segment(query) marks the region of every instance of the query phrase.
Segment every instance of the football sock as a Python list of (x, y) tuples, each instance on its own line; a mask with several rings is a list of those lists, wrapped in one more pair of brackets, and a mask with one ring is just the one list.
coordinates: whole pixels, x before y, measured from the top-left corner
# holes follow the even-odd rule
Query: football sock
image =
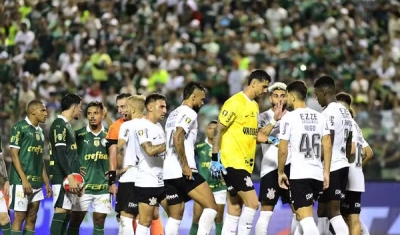
[[(21, 235), (21, 231), (17, 231), (11, 230), (9, 232), (10, 235)], [(8, 234), (6, 233), (2, 232), (4, 233), (2, 234)]]
[(349, 231), (348, 227), (343, 218), (341, 215), (337, 215), (339, 216), (336, 216), (331, 219), (330, 220), (331, 225), (332, 223), (332, 227), (333, 227), (336, 234), (345, 235), (349, 235)]
[(216, 228), (215, 235), (221, 235), (222, 233), (223, 223), (216, 223), (215, 226), (216, 224)]
[(238, 216), (234, 216), (227, 214), (225, 218), (225, 219), (222, 230), (222, 234), (225, 235), (236, 235), (237, 225), (238, 227), (239, 218)]
[(132, 223), (133, 225), (133, 219), (128, 217), (122, 216), (121, 214), (120, 218), (119, 231), (119, 235), (133, 235), (135, 234), (133, 228)]
[(199, 235), (206, 235), (210, 234), (210, 232), (214, 224), (214, 221), (217, 214), (217, 211), (213, 209), (209, 208), (205, 208), (203, 211), (201, 216), (199, 220), (198, 232), (196, 233)]
[(361, 234), (362, 235), (370, 235), (369, 231), (365, 224), (360, 220)]
[(136, 230), (135, 234), (138, 235), (147, 235), (150, 229), (149, 228), (149, 227), (144, 226), (140, 224), (137, 224)]
[(318, 235), (320, 234), (316, 225), (314, 221), (313, 217), (306, 217), (300, 221), (300, 224), (303, 230), (305, 235)]
[(29, 230), (24, 229), (22, 235), (34, 235), (35, 233), (35, 231)]
[(320, 234), (321, 235), (326, 235), (326, 233), (328, 230), (329, 223), (329, 219), (326, 217), (318, 217), (317, 227)]
[(69, 221), (66, 219), (69, 219), (67, 213), (55, 213), (53, 216), (53, 217), (50, 229), (50, 235), (60, 235), (64, 233), (65, 230), (66, 232), (66, 226)]
[(139, 220), (137, 219), (132, 219), (132, 224), (134, 231), (136, 231), (137, 225), (138, 223), (139, 225)]
[(272, 211), (261, 211), (257, 222), (256, 224), (255, 231), (256, 231), (255, 234), (260, 235), (266, 235), (267, 233), (268, 225), (273, 213)]
[(67, 230), (67, 235), (79, 235), (79, 228), (69, 226)]
[(253, 209), (248, 207), (244, 207), (239, 221), (238, 230), (238, 234), (241, 235), (249, 235), (252, 229), (252, 226), (255, 214), (256, 214), (256, 210)]
[(293, 214), (292, 219), (291, 226), (291, 230), (290, 234), (293, 235), (294, 235), (295, 231), (298, 226), (300, 226), (299, 222), (296, 218), (296, 214)]
[(92, 235), (104, 235), (104, 224), (100, 225), (96, 224), (95, 223)]
[(190, 229), (189, 235), (197, 235), (198, 227), (198, 223), (195, 223), (193, 221)]
[(177, 220), (173, 218), (169, 217), (165, 227), (165, 235), (178, 235), (179, 233), (179, 227), (181, 223), (181, 220)]
[(11, 235), (11, 227), (10, 223), (8, 223), (4, 225), (0, 225), (1, 230), (3, 234), (4, 235)]
[(302, 226), (301, 226), (299, 221), (297, 221), (297, 225), (293, 234), (291, 235), (303, 235), (303, 231)]
[(159, 218), (154, 220), (153, 220), (151, 224), (150, 231), (151, 231), (151, 235), (164, 235), (164, 230), (161, 219)]

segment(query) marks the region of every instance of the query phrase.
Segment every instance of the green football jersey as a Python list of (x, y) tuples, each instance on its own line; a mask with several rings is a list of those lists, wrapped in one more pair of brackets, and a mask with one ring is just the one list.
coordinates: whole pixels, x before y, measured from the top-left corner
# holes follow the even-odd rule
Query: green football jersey
[(71, 126), (64, 117), (58, 115), (58, 118), (54, 120), (50, 128), (49, 133), (49, 143), (50, 163), (49, 161), (50, 169), (50, 177), (53, 184), (62, 184), (63, 180), (67, 175), (64, 175), (59, 164), (56, 160), (55, 155), (57, 154), (56, 150), (56, 146), (66, 146), (66, 151), (65, 156), (67, 157), (71, 171), (74, 173), (79, 173), (80, 169), (78, 155), (75, 133)]
[(78, 148), (78, 153), (80, 165), (86, 173), (84, 177), (85, 181), (85, 193), (90, 194), (101, 194), (108, 193), (108, 181), (105, 176), (105, 172), (108, 171), (109, 166), (108, 151), (106, 144), (107, 142), (106, 137), (108, 130), (103, 128), (101, 132), (96, 135), (90, 130), (89, 126), (88, 126), (76, 131), (76, 141)]
[(196, 160), (199, 173), (207, 182), (209, 185), (212, 191), (214, 192), (227, 189), (226, 188), (226, 186), (224, 182), (220, 179), (215, 179), (210, 176), (210, 172), (209, 169), (211, 160), (212, 152), (212, 147), (206, 142), (204, 141), (197, 144), (196, 143), (195, 150)]
[[(28, 180), (33, 188), (41, 188), (43, 183), (42, 175), (43, 169), (44, 140), (43, 130), (39, 127), (34, 127), (31, 123), (27, 117), (26, 119), (19, 122), (14, 125), (11, 130), (10, 148), (19, 149), (19, 157), (21, 165)], [(20, 177), (12, 163), (10, 173), (10, 184), (21, 184), (22, 182)]]

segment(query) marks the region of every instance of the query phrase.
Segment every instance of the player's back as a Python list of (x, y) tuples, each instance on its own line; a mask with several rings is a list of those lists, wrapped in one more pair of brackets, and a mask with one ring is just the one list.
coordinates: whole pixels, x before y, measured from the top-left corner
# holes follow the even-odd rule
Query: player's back
[(350, 161), (347, 190), (352, 191), (363, 192), (365, 191), (365, 187), (364, 176), (362, 166), (362, 152), (364, 147), (368, 146), (368, 145), (363, 137), (362, 131), (361, 130), (358, 125), (355, 121), (356, 120), (352, 119), (353, 128), (352, 129), (352, 141), (355, 145), (355, 147), (354, 160)]
[(321, 161), (322, 141), (322, 137), (330, 133), (327, 128), (326, 120), (324, 116), (316, 111), (309, 108), (299, 108), (287, 114), (281, 119), (281, 139), (288, 140), (289, 150), (288, 154), (291, 156), (291, 168), (290, 179), (304, 179), (308, 178), (323, 181), (323, 167)]
[(223, 125), (227, 127), (226, 131), (222, 134), (221, 149), (220, 151), (222, 164), (226, 167), (231, 167), (235, 169), (243, 169), (251, 173), (253, 172), (256, 147), (256, 141), (258, 130), (258, 122), (259, 108), (257, 102), (250, 100), (243, 92), (239, 92), (227, 100), (224, 104), (219, 115), (219, 122)]
[(342, 104), (335, 102), (331, 102), (322, 112), (327, 120), (329, 130), (334, 131), (334, 138), (332, 148), (332, 154), (331, 171), (335, 171), (344, 167), (348, 167), (349, 166), (346, 154), (346, 150), (347, 140), (352, 129), (352, 118), (350, 112)]
[(130, 167), (121, 177), (119, 181), (122, 182), (134, 182), (136, 178), (137, 174), (137, 168), (138, 158), (137, 154), (138, 148), (138, 143), (136, 139), (135, 128), (140, 123), (139, 119), (135, 119), (126, 121), (121, 124), (119, 131), (119, 135), (118, 139), (123, 139), (126, 141), (126, 145), (125, 150), (123, 162), (123, 167)]

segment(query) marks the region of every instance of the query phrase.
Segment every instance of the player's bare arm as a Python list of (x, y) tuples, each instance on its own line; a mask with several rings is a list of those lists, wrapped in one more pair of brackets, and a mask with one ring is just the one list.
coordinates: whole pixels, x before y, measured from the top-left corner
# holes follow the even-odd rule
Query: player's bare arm
[(285, 175), (284, 170), (285, 164), (287, 160), (288, 152), (288, 141), (286, 140), (280, 140), (280, 142), (278, 148), (278, 182), (281, 188), (288, 189), (289, 181), (287, 176)]
[(52, 190), (51, 188), (49, 179), (47, 173), (44, 161), (43, 163), (43, 167), (42, 174), (43, 183), (45, 184), (46, 193), (46, 197), (48, 198), (52, 196)]
[(0, 177), (2, 177), (4, 181), (3, 192), (4, 190), (4, 195), (8, 196), (7, 195), (9, 194), (9, 187), (10, 189), (9, 181), (8, 177), (7, 170), (4, 159), (3, 155), (0, 152)]
[[(283, 110), (283, 105), (282, 101), (278, 103), (272, 108), (272, 109), (274, 113), (274, 117), (272, 121), (271, 119), (270, 122), (264, 127), (259, 130), (259, 132), (261, 132), (268, 137), (271, 133), (276, 124), (277, 121), (281, 120), (281, 118), (285, 115), (287, 111), (285, 110)], [(259, 141), (257, 142), (263, 143), (267, 142), (265, 141)]]
[[(109, 171), (116, 171), (117, 165), (117, 144), (111, 144), (108, 149), (109, 157)], [(109, 142), (111, 141), (109, 140), (108, 140)]]
[(108, 111), (106, 107), (104, 105), (103, 103), (103, 118), (106, 122), (109, 128), (113, 123), (113, 122), (109, 116), (108, 115)]
[(123, 162), (125, 151), (126, 141), (123, 139), (118, 139), (118, 143), (116, 147), (116, 152), (117, 168), (120, 169), (123, 167)]
[(331, 138), (333, 138), (329, 135), (325, 135), (322, 139), (323, 152), (324, 156), (324, 189), (327, 189), (329, 186), (329, 179), (331, 163), (332, 153), (332, 143)]
[(24, 191), (25, 195), (29, 195), (32, 194), (33, 190), (31, 185), (28, 180), (26, 175), (22, 167), (19, 157), (19, 149), (13, 148), (11, 148), (11, 155), (13, 164), (22, 182), (21, 181)]
[(216, 130), (215, 128), (214, 137), (214, 142), (212, 147), (213, 149), (212, 153), (218, 153), (220, 151), (222, 138), (222, 134), (229, 128), (222, 124), (218, 121), (218, 124)]
[(189, 179), (193, 178), (192, 177), (192, 171), (188, 165), (187, 159), (186, 157), (184, 144), (185, 136), (186, 133), (182, 127), (177, 127), (175, 133), (174, 131), (173, 140), (173, 144), (178, 156), (178, 159), (182, 167), (183, 174)]
[(155, 157), (158, 154), (162, 153), (166, 151), (166, 147), (165, 143), (158, 145), (152, 145), (152, 143), (150, 142), (144, 142), (146, 143), (142, 143), (141, 146), (145, 151), (147, 154), (147, 155)]
[(258, 131), (257, 136), (257, 142), (260, 143), (264, 143), (268, 142), (269, 135), (264, 134), (262, 131)]
[(364, 166), (372, 159), (373, 153), (373, 152), (370, 146), (366, 146), (368, 147), (363, 148), (363, 157), (362, 166)]

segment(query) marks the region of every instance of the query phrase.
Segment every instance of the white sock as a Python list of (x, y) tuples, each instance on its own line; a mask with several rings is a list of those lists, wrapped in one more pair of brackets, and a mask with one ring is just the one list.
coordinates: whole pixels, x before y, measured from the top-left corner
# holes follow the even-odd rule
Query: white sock
[(297, 223), (294, 233), (291, 235), (303, 235), (303, 230), (301, 226), (299, 221), (297, 221)]
[(133, 221), (133, 219), (128, 217), (122, 216), (120, 216), (119, 231), (119, 235), (133, 235), (135, 234), (132, 223)]
[(319, 231), (318, 230), (317, 226), (314, 221), (313, 217), (306, 217), (300, 221), (300, 224), (303, 230), (305, 235), (320, 235)]
[[(341, 235), (349, 235), (349, 229), (342, 216), (341, 215), (337, 215), (339, 216), (336, 216), (331, 219), (330, 218), (330, 223), (331, 223), (334, 230), (336, 234)], [(329, 230), (329, 227), (328, 228)]]
[(291, 230), (290, 234), (293, 235), (294, 235), (296, 229), (299, 225), (299, 222), (296, 218), (296, 214), (293, 214), (292, 219), (291, 226)]
[(317, 227), (320, 234), (321, 235), (326, 235), (329, 230), (329, 219), (326, 217), (318, 217)]
[(227, 213), (224, 221), (222, 230), (221, 234), (224, 235), (236, 235), (237, 225), (238, 227), (239, 217), (237, 216), (233, 216), (228, 214)]
[(138, 235), (146, 235), (150, 232), (150, 228), (142, 225), (138, 223), (137, 225), (135, 234)]
[(206, 235), (210, 234), (212, 227), (213, 227), (215, 218), (217, 214), (217, 211), (213, 209), (209, 208), (205, 208), (203, 211), (201, 216), (199, 220), (198, 226), (198, 230), (197, 235)]
[(179, 233), (179, 227), (181, 223), (181, 220), (177, 220), (173, 218), (169, 217), (165, 227), (165, 235), (178, 235)]
[(255, 234), (260, 235), (266, 235), (267, 233), (268, 225), (273, 213), (272, 211), (261, 211), (257, 222), (256, 225), (255, 230)]
[(370, 235), (369, 231), (366, 225), (360, 220), (361, 234), (362, 235)]
[(249, 235), (252, 229), (252, 226), (253, 222), (256, 212), (257, 211), (253, 209), (248, 207), (244, 207), (241, 216), (239, 220), (238, 230), (238, 234), (243, 235)]

